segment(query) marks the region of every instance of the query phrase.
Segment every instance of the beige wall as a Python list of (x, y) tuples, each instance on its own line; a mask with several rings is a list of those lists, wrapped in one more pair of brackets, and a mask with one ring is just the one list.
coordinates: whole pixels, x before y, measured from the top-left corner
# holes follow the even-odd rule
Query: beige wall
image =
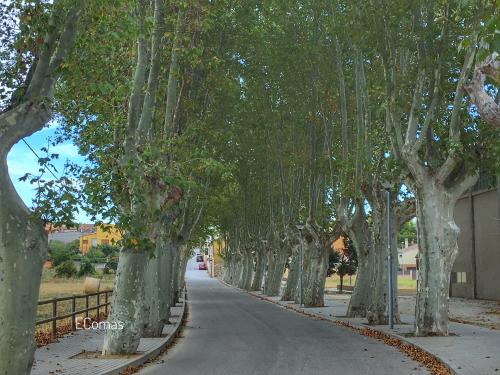
[[(458, 201), (455, 210), (455, 220), (460, 229), (460, 233), (458, 241), (459, 252), (453, 267), (453, 272), (466, 272), (466, 283), (452, 282), (452, 295), (457, 297), (474, 298), (474, 281), (476, 285), (476, 298), (500, 300), (500, 203), (498, 189), (476, 192), (469, 196), (465, 196)], [(473, 217), (471, 208), (473, 206)]]

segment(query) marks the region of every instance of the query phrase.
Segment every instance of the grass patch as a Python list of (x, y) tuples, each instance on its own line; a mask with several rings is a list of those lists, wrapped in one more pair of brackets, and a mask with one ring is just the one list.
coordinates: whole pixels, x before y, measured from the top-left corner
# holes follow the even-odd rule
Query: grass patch
[[(71, 296), (77, 294), (83, 294), (84, 283), (85, 277), (77, 278), (56, 278), (53, 269), (44, 269), (42, 275), (42, 280), (39, 292), (39, 300), (45, 300), (55, 298)], [(113, 288), (116, 275), (99, 273), (91, 277), (101, 278), (100, 291)], [(46, 304), (38, 306), (36, 319), (39, 320), (52, 317), (52, 304)], [(63, 315), (72, 312), (72, 300), (57, 302), (57, 315)], [(76, 299), (76, 310), (83, 310), (86, 306), (86, 302), (85, 298)], [(37, 326), (37, 332), (45, 331), (51, 329), (51, 323), (41, 325)], [(57, 321), (58, 327), (71, 324), (71, 318), (60, 320)], [(97, 296), (91, 296), (89, 299), (89, 307), (97, 305)], [(103, 294), (100, 298), (100, 304), (105, 302)], [(89, 311), (89, 315), (95, 315), (97, 310)], [(108, 301), (112, 300), (110, 295)], [(101, 312), (105, 311), (103, 306)], [(82, 313), (80, 317), (85, 316)]]
[[(397, 276), (398, 284), (398, 289), (411, 290), (416, 290), (416, 280), (413, 280), (407, 276)], [(334, 275), (326, 279), (326, 288), (336, 288), (340, 283), (340, 279), (338, 275)], [(355, 274), (351, 279), (351, 284), (349, 280), (349, 276), (344, 277), (344, 285), (347, 286), (351, 285), (355, 286), (356, 276)]]
[[(77, 278), (58, 278), (53, 276), (45, 279), (42, 276), (42, 282), (40, 286), (39, 297), (40, 300), (47, 299), (70, 296), (74, 294), (82, 294), (83, 290), (85, 277)], [(113, 274), (98, 274), (91, 277), (101, 278), (100, 290), (108, 289), (112, 289), (114, 285), (115, 275)], [(53, 271), (51, 270), (43, 270), (46, 271)]]

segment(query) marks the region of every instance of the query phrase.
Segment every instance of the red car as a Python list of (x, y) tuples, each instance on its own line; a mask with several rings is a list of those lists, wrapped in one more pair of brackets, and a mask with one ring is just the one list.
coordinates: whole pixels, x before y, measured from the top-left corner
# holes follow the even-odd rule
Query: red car
[(199, 266), (199, 270), (207, 270), (207, 265), (204, 263), (200, 263)]

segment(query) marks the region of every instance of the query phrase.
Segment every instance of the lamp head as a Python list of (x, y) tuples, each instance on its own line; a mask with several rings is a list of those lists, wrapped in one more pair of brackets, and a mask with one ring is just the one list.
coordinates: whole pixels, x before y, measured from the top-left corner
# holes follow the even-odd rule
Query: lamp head
[(297, 225), (296, 223), (296, 228), (300, 231), (302, 231), (304, 229), (305, 225), (301, 222), (300, 221)]
[(389, 190), (393, 187), (392, 186), (391, 182), (387, 181), (382, 182), (381, 184), (384, 189), (385, 190)]

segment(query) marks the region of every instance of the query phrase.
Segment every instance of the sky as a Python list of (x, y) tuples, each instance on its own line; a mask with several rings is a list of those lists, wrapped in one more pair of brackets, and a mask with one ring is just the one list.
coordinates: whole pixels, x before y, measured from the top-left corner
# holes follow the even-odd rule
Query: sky
[[(23, 176), (27, 173), (37, 174), (39, 168), (38, 159), (22, 140), (13, 146), (7, 157), (7, 161), (10, 177), (18, 193), (26, 205), (31, 208), (33, 199), (35, 195), (34, 185), (31, 185), (29, 181), (19, 181), (19, 178)], [(53, 172), (58, 177), (62, 175), (64, 165), (67, 160), (69, 160), (80, 165), (85, 165), (85, 158), (78, 154), (78, 150), (75, 145), (68, 141), (49, 148), (49, 152), (59, 154), (59, 159), (52, 160), (57, 170)], [(25, 139), (39, 156), (43, 156), (44, 152), (40, 151), (41, 147), (46, 147), (49, 139), (55, 137), (57, 127), (57, 123), (53, 122), (40, 131)], [(90, 223), (90, 217), (81, 211), (75, 218), (77, 223)]]

